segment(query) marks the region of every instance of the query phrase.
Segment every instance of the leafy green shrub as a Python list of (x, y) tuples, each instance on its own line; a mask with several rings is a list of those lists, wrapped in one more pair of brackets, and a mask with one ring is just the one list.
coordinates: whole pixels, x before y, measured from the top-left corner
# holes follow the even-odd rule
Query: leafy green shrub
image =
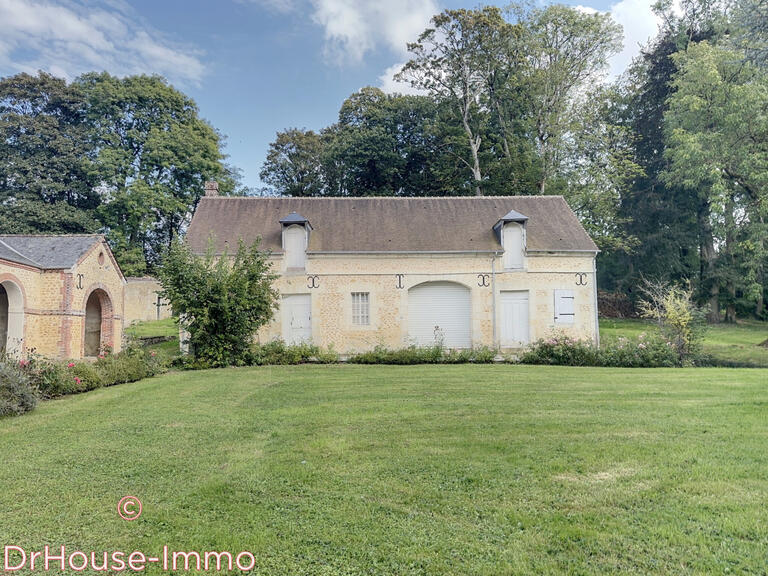
[(272, 272), (267, 252), (258, 250), (258, 242), (247, 248), (241, 241), (235, 255), (231, 258), (227, 253), (217, 256), (211, 243), (205, 256), (195, 255), (190, 248), (177, 239), (164, 256), (159, 272), (159, 280), (163, 287), (161, 295), (168, 300), (189, 335), (187, 344), (193, 356), (204, 365), (215, 367), (247, 365), (251, 360), (251, 339), (258, 329), (273, 318), (279, 293), (271, 285), (276, 276)]
[(441, 344), (428, 347), (410, 346), (406, 348), (391, 350), (379, 345), (371, 351), (355, 354), (348, 359), (349, 363), (366, 364), (392, 364), (399, 365), (432, 364), (485, 363), (492, 363), (498, 351), (489, 347), (481, 347), (472, 349), (456, 350), (446, 350)]
[(288, 365), (312, 362), (328, 364), (338, 362), (338, 354), (331, 348), (324, 350), (317, 346), (305, 343), (290, 345), (281, 340), (274, 340), (269, 343), (254, 345), (250, 360), (251, 365)]
[(69, 370), (72, 379), (75, 384), (73, 392), (83, 392), (93, 390), (104, 386), (104, 379), (94, 363), (84, 362), (78, 363), (71, 363)]
[(570, 366), (635, 367), (674, 367), (678, 361), (675, 350), (670, 342), (660, 337), (650, 337), (642, 334), (636, 339), (619, 338), (617, 341), (604, 343), (599, 349), (590, 341), (580, 340), (564, 335), (557, 335), (534, 342), (519, 358), (519, 363)]
[(52, 361), (31, 351), (27, 358), (19, 363), (23, 371), (30, 381), (37, 389), (43, 398), (52, 398), (81, 391), (79, 384), (69, 372), (66, 365)]
[(603, 345), (598, 352), (599, 365), (606, 367), (673, 367), (677, 365), (676, 351), (671, 343), (661, 336), (648, 336), (641, 333), (637, 339), (620, 338), (614, 342), (609, 342)]
[(599, 366), (598, 350), (591, 342), (572, 338), (564, 335), (556, 335), (550, 338), (538, 340), (520, 355), (519, 362), (526, 364), (538, 364), (572, 366)]
[(380, 346), (375, 347), (373, 350), (356, 354), (350, 357), (348, 361), (351, 363), (364, 364), (393, 364), (400, 365), (423, 364), (431, 364), (439, 362), (443, 356), (443, 350), (442, 346), (437, 345), (430, 347), (426, 347), (410, 346), (406, 348), (393, 350)]
[(640, 289), (645, 296), (639, 303), (640, 312), (643, 317), (657, 320), (660, 332), (676, 352), (676, 364), (682, 366), (695, 364), (701, 353), (701, 341), (706, 325), (706, 310), (697, 306), (693, 301), (693, 293), (690, 287), (685, 288), (660, 281), (652, 281), (645, 279)]
[(155, 352), (143, 349), (137, 346), (130, 346), (116, 355), (107, 351), (94, 362), (86, 361), (71, 361), (64, 363), (50, 360), (42, 356), (32, 353), (26, 359), (19, 362), (20, 369), (43, 398), (51, 398), (88, 391), (96, 388), (135, 381), (161, 373), (166, 369), (165, 363)]
[(117, 384), (137, 381), (152, 375), (148, 363), (148, 359), (145, 351), (135, 346), (130, 346), (118, 354), (106, 354), (100, 357), (93, 366), (100, 375), (102, 379), (103, 386), (111, 386)]
[(0, 360), (0, 416), (17, 415), (34, 409), (37, 402), (36, 390), (25, 373), (20, 367), (18, 362), (10, 358)]

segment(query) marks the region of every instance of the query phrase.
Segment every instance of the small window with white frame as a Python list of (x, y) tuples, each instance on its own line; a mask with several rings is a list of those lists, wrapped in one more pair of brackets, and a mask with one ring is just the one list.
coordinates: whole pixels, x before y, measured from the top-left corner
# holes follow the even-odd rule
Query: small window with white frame
[(370, 325), (370, 296), (368, 292), (352, 292), (352, 321), (353, 325), (366, 326)]

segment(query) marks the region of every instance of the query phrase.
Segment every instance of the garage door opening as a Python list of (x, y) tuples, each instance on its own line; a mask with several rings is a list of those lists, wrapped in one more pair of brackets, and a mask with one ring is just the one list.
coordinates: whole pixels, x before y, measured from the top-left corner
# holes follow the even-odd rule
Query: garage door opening
[(441, 342), (446, 348), (471, 348), (471, 300), (470, 289), (463, 285), (452, 282), (428, 282), (412, 287), (408, 293), (408, 331), (409, 341), (420, 346), (432, 346)]

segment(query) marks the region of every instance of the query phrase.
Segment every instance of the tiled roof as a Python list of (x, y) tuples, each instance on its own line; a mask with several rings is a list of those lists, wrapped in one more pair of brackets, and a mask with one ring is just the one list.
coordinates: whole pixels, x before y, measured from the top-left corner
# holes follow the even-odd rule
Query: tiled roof
[(0, 235), (0, 259), (18, 263), (42, 269), (67, 269), (75, 265), (86, 252), (97, 242), (103, 241), (102, 235)]
[(596, 251), (597, 247), (581, 225), (576, 216), (561, 196), (487, 196), (483, 197), (439, 197), (417, 198), (376, 197), (360, 198), (293, 198), (205, 197), (201, 199), (187, 233), (187, 241), (195, 252), (205, 252), (210, 236), (218, 253), (227, 248), (236, 249), (239, 238), (250, 244), (260, 235), (264, 248), (277, 252), (282, 252), (282, 221), (294, 211), (312, 223), (308, 252), (450, 252), (469, 251), (490, 252), (501, 248), (492, 227), (512, 210), (527, 216), (527, 247), (529, 251)]

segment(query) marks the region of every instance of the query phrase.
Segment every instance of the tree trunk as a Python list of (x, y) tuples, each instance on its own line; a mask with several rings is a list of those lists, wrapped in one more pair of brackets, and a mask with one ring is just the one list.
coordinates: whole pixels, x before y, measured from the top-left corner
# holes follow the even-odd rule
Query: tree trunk
[(501, 132), (504, 156), (507, 160), (511, 160), (511, 155), (508, 142), (508, 133), (506, 121), (501, 105), (501, 104), (495, 96), (495, 94), (492, 94)]
[(707, 319), (710, 323), (719, 323), (721, 320), (719, 298), (719, 283), (716, 277), (715, 265), (716, 255), (713, 233), (710, 218), (710, 208), (708, 200), (702, 200), (699, 206), (698, 217), (700, 252), (700, 280), (702, 291), (707, 297), (709, 308)]
[(467, 116), (469, 110), (465, 108), (462, 118), (463, 125), (468, 138), (473, 160), (472, 171), (475, 184), (475, 196), (482, 196), (481, 184), (482, 182), (482, 175), (479, 158), (479, 150), (481, 142), (481, 136), (474, 136), (471, 126), (469, 124)]
[(727, 270), (726, 277), (726, 292), (727, 296), (725, 322), (732, 323), (736, 323), (736, 311), (735, 307), (736, 293), (736, 288), (734, 280), (734, 262), (733, 251), (735, 242), (734, 235), (735, 225), (734, 218), (735, 202), (731, 193), (726, 201), (725, 212), (726, 237), (725, 248)]

